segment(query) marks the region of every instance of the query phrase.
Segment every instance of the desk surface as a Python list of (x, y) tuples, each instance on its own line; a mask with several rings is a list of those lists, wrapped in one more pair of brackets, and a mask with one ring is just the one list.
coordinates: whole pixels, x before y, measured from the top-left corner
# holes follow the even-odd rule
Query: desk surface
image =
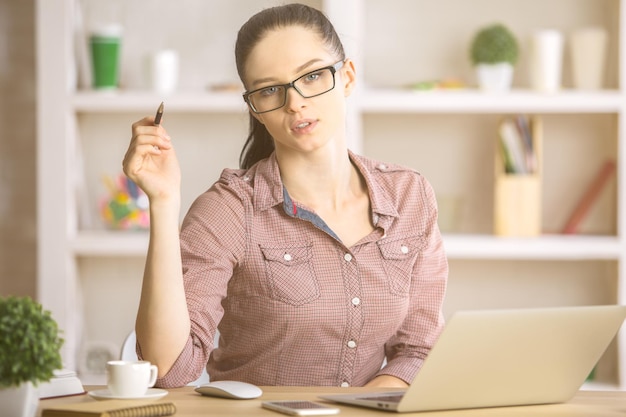
[[(410, 413), (399, 414), (356, 407), (339, 405), (341, 411), (340, 416), (391, 416), (450, 417), (597, 417), (623, 417), (626, 412), (626, 392), (614, 392), (580, 391), (570, 402), (562, 404), (516, 407), (432, 412)], [(235, 416), (239, 415), (276, 417), (282, 414), (261, 408), (261, 402), (267, 400), (305, 399), (324, 402), (318, 399), (318, 395), (332, 393), (367, 392), (373, 390), (365, 388), (305, 387), (262, 387), (264, 394), (259, 398), (251, 400), (232, 400), (202, 396), (194, 392), (192, 386), (168, 390), (169, 394), (159, 401), (174, 402), (177, 408), (176, 417), (225, 416)], [(45, 406), (86, 401), (96, 401), (87, 395), (41, 400), (37, 416), (40, 416), (41, 411)], [(87, 391), (103, 387), (86, 387)]]

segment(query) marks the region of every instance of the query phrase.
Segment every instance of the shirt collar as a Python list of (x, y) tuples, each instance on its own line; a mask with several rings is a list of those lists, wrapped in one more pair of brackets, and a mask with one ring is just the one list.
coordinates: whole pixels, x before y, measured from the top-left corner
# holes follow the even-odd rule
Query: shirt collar
[[(279, 168), (274, 151), (268, 158), (260, 161), (252, 168), (254, 179), (254, 206), (260, 211), (268, 209), (276, 205), (284, 202), (283, 191), (284, 187), (281, 178)], [(376, 177), (383, 171), (384, 165), (376, 163), (372, 160), (355, 154), (351, 151), (348, 151), (350, 159), (361, 174), (365, 181), (368, 189), (372, 212), (384, 216), (398, 217), (398, 213), (392, 201)]]
[(254, 175), (254, 205), (258, 211), (263, 211), (283, 202), (283, 185), (280, 174), (280, 170), (276, 158), (274, 151), (269, 157), (260, 161), (252, 168), (255, 172), (251, 174)]
[(384, 216), (398, 217), (398, 213), (392, 201), (383, 187), (377, 179), (377, 177), (380, 173), (385, 171), (385, 165), (376, 162), (370, 159), (355, 154), (349, 150), (349, 155), (351, 160), (364, 178), (368, 189), (372, 211), (374, 213)]

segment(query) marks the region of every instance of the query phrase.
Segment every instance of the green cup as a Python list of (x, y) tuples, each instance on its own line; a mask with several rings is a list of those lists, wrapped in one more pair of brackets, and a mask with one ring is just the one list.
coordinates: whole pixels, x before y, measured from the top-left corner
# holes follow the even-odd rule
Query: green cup
[(111, 25), (92, 32), (90, 36), (90, 43), (92, 67), (92, 85), (94, 89), (117, 89), (119, 82), (120, 52), (121, 48), (122, 32), (121, 27), (117, 25)]

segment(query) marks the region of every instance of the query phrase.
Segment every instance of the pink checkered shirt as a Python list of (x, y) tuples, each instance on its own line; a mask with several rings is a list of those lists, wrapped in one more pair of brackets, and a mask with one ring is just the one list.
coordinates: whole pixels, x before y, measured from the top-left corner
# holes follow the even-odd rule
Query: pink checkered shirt
[[(192, 326), (188, 342), (170, 371), (157, 381), (157, 386), (172, 387), (184, 385), (196, 379), (206, 365), (212, 380), (238, 380), (260, 385), (337, 386), (361, 386), (379, 374), (392, 375), (411, 382), (443, 328), (442, 304), (447, 282), (448, 266), (437, 222), (436, 202), (431, 186), (421, 175), (407, 168), (378, 162), (350, 153), (350, 158), (363, 176), (369, 190), (374, 231), (351, 247), (345, 247), (318, 217), (292, 201), (284, 190), (275, 156), (271, 156), (248, 170), (224, 170), (219, 180), (195, 201), (184, 220), (181, 232), (181, 246), (187, 302)], [(219, 347), (212, 351), (215, 331), (220, 326)], [(381, 369), (385, 357), (388, 363)]]

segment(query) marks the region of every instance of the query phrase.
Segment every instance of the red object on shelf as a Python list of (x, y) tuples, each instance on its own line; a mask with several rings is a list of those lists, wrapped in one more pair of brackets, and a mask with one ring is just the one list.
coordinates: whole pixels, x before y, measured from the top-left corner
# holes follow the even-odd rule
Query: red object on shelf
[(613, 174), (616, 168), (615, 160), (607, 160), (601, 168), (591, 184), (588, 187), (575, 209), (572, 213), (565, 226), (562, 233), (567, 234), (577, 234), (578, 228), (593, 204), (598, 198), (600, 193), (607, 183)]

